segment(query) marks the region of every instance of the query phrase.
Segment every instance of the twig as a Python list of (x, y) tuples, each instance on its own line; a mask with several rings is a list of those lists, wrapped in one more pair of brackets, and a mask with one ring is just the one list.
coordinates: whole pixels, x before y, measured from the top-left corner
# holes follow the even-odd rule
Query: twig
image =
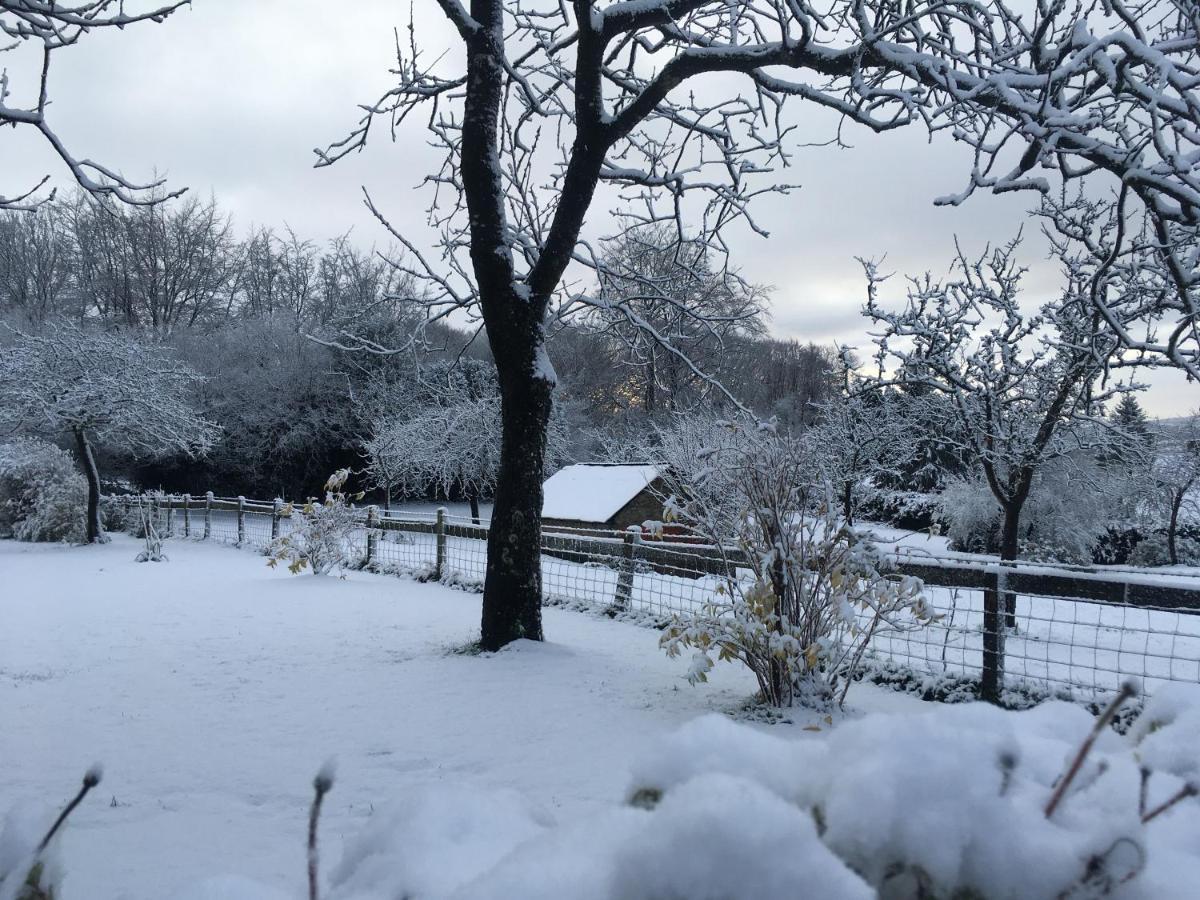
[(1167, 800), (1149, 812), (1142, 815), (1141, 821), (1144, 825), (1152, 820), (1186, 798), (1197, 795), (1200, 791), (1194, 783), (1187, 783)]
[(81, 802), (91, 789), (98, 785), (101, 779), (102, 771), (100, 765), (93, 765), (84, 775), (81, 788), (74, 798), (61, 813), (38, 845), (37, 852), (39, 856), (44, 852), (49, 843), (68, 817)]
[(317, 826), (324, 796), (332, 788), (334, 777), (333, 765), (328, 761), (320, 770), (314, 780), (313, 784), (315, 795), (310, 811), (308, 837), (308, 866), (309, 900), (319, 900), (318, 875)]
[(1045, 817), (1050, 818), (1057, 809), (1070, 786), (1076, 777), (1091, 749), (1102, 730), (1111, 722), (1120, 706), (1127, 700), (1135, 696), (1137, 692), (1135, 684), (1131, 681), (1126, 681), (1121, 686), (1117, 694), (1097, 719), (1092, 730), (1081, 745), (1069, 768), (1059, 782), (1044, 810)]

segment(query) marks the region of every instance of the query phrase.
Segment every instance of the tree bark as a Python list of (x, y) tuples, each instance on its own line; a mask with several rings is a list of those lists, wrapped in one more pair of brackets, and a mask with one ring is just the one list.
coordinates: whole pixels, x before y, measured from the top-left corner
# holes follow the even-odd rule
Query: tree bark
[[(1014, 502), (1004, 506), (1004, 512), (1001, 536), (1000, 558), (1001, 562), (1014, 561), (1018, 558), (1020, 515), (1024, 504)], [(1016, 594), (1007, 591), (1003, 598), (1005, 614), (1005, 627), (1011, 630), (1016, 630)]]
[(100, 519), (100, 480), (92, 448), (84, 429), (76, 428), (74, 434), (80, 465), (85, 475), (87, 483), (86, 536), (89, 543), (102, 542), (102, 533)]
[(489, 531), (481, 629), (481, 645), (484, 650), (495, 650), (516, 639), (542, 640), (540, 542), (546, 431), (552, 404), (550, 381), (536, 373), (531, 361), (525, 367), (508, 360), (513, 344), (509, 343), (497, 357), (502, 399), (502, 443), (495, 501)]
[(1172, 497), (1167, 537), (1169, 560), (1171, 565), (1178, 565), (1177, 541), (1178, 521), (1180, 511), (1185, 494), (1191, 483), (1187, 488), (1179, 491)]

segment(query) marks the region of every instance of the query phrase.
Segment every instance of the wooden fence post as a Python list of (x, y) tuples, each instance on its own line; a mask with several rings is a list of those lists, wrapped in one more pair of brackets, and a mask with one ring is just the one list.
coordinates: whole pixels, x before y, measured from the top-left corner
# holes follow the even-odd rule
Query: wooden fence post
[(183, 511), (184, 533), (184, 538), (190, 538), (191, 534), (190, 519), (190, 514), (191, 494), (183, 494)]
[(166, 494), (166, 511), (165, 534), (168, 537), (173, 537), (174, 511), (174, 495)]
[(239, 547), (244, 543), (245, 535), (245, 497), (240, 495), (237, 499), (237, 532), (238, 536), (237, 543)]
[(205, 497), (204, 523), (203, 530), (203, 539), (208, 540), (211, 536), (211, 526), (212, 522), (211, 518), (213, 498), (214, 496), (212, 491), (207, 491)]
[(273, 502), (271, 521), (271, 540), (275, 541), (279, 536), (281, 513), (283, 502), (281, 498), (275, 498)]
[(447, 511), (445, 507), (439, 507), (436, 512), (435, 536), (436, 540), (436, 551), (435, 580), (440, 581), (446, 574), (447, 551), (446, 528), (445, 516)]
[(995, 585), (984, 590), (983, 645), (980, 691), (981, 699), (996, 704), (1000, 703), (1004, 686), (1005, 640), (1005, 630), (1006, 624), (1005, 603), (1007, 576), (1003, 567), (998, 567), (995, 573)]
[(370, 567), (377, 559), (378, 545), (379, 509), (377, 505), (369, 505), (367, 511), (367, 518), (366, 523), (367, 531), (366, 567)]
[(629, 609), (633, 591), (636, 549), (641, 540), (641, 529), (635, 525), (627, 528), (623, 537), (623, 543), (618, 572), (618, 576), (613, 605), (616, 610), (625, 611)]

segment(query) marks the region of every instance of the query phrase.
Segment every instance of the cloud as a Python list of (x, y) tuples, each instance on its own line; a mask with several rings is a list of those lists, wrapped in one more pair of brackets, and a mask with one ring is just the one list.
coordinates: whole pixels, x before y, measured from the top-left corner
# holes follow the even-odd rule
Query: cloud
[[(201, 0), (159, 25), (144, 24), (119, 32), (96, 32), (56, 55), (51, 84), (55, 127), (76, 152), (114, 166), (131, 178), (148, 178), (155, 170), (170, 174), (170, 184), (217, 197), (242, 226), (286, 223), (302, 235), (322, 240), (352, 229), (362, 243), (388, 244), (387, 235), (362, 206), (360, 186), (366, 185), (398, 228), (432, 241), (422, 212), (429, 196), (413, 189), (439, 163), (418, 119), (410, 120), (393, 144), (381, 130), (368, 149), (329, 169), (313, 170), (312, 148), (344, 136), (360, 116), (358, 104), (373, 101), (391, 85), (395, 26), (406, 43), (407, 7), (388, 0), (357, 0), (352, 11), (325, 0)], [(1032, 268), (1026, 284), (1031, 304), (1046, 298), (1058, 283), (1035, 224), (1027, 216), (1031, 195), (977, 196), (959, 208), (933, 207), (933, 197), (962, 190), (971, 161), (965, 149), (948, 140), (933, 140), (917, 129), (876, 136), (861, 129), (846, 133), (853, 148), (811, 147), (795, 149), (783, 178), (802, 186), (790, 196), (764, 196), (755, 201), (754, 216), (771, 235), (765, 240), (746, 229), (729, 233), (737, 264), (754, 280), (775, 287), (773, 327), (777, 332), (809, 340), (865, 344), (862, 276), (855, 256), (886, 257), (885, 268), (900, 274), (945, 273), (958, 236), (968, 254), (1025, 230), (1024, 262)], [(20, 129), (0, 134), (0, 189), (11, 193), (52, 171), (61, 185), (66, 174), (36, 137)], [(450, 26), (432, 6), (418, 7), (420, 47), (431, 58), (456, 45)], [(797, 142), (826, 142), (837, 124), (827, 111), (796, 104)], [(6, 59), (17, 95), (36, 86), (36, 57)], [(1188, 392), (1156, 388), (1152, 406), (1179, 412), (1196, 401)], [(608, 217), (593, 213), (593, 229)]]

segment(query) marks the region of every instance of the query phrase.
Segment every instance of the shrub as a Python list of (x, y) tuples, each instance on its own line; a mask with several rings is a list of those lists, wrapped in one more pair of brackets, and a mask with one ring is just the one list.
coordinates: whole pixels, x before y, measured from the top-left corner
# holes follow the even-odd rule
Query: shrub
[(102, 497), (100, 510), (103, 527), (108, 532), (121, 532), (132, 533), (137, 526), (137, 517), (132, 514), (132, 509), (120, 498), (109, 496)]
[(137, 562), (156, 562), (167, 561), (168, 557), (162, 548), (163, 541), (161, 508), (165, 495), (160, 491), (137, 497), (135, 534), (144, 539), (144, 548), (135, 558)]
[[(1128, 563), (1133, 566), (1152, 567), (1170, 565), (1170, 559), (1167, 535), (1159, 531), (1155, 531), (1142, 539), (1128, 555)], [(1200, 566), (1200, 541), (1188, 536), (1176, 535), (1177, 556), (1180, 564), (1188, 566)]]
[(275, 567), (280, 561), (287, 562), (289, 571), (297, 575), (307, 567), (314, 575), (324, 575), (336, 568), (344, 568), (349, 558), (350, 541), (354, 533), (362, 527), (361, 519), (350, 506), (343, 488), (350, 473), (348, 469), (341, 469), (330, 476), (325, 485), (325, 501), (321, 502), (311, 499), (299, 509), (288, 503), (282, 510), (282, 515), (290, 517), (291, 530), (272, 541), (265, 550), (269, 558), (268, 565)]
[(45, 441), (34, 439), (23, 439), (0, 445), (0, 537), (10, 537), (25, 541), (58, 541), (81, 542), (84, 538), (84, 511), (86, 507), (86, 483), (77, 470), (69, 453)]
[[(1079, 479), (1074, 478), (1074, 464), (1068, 461), (1056, 461), (1048, 465), (1036, 477), (1032, 491), (1022, 510), (1018, 552), (1022, 559), (1091, 564), (1096, 547), (1109, 525), (1104, 495)], [(985, 482), (979, 478), (950, 480), (941, 496), (941, 515), (945, 522), (952, 549), (975, 553), (997, 553), (1000, 545), (1001, 513), (998, 503)]]
[[(842, 521), (828, 488), (812, 488), (808, 449), (800, 440), (764, 427), (753, 431), (734, 425), (738, 438), (705, 455), (696, 490), (683, 483), (679, 494), (668, 503), (668, 515), (719, 547), (727, 544), (731, 533), (743, 560), (730, 560), (730, 576), (718, 591), (719, 599), (706, 604), (699, 612), (678, 615), (662, 633), (661, 644), (671, 657), (691, 649), (690, 681), (704, 681), (715, 661), (739, 661), (755, 674), (763, 701), (774, 706), (807, 705), (821, 707), (842, 701), (853, 679), (853, 673), (872, 636), (882, 628), (927, 622), (930, 618), (918, 579), (889, 575), (879, 550)], [(733, 495), (709, 501), (703, 482), (707, 472), (716, 472)], [(727, 522), (728, 509), (741, 511)]]
[(939, 495), (912, 491), (891, 490), (868, 487), (863, 492), (858, 504), (856, 517), (860, 520), (879, 523), (910, 531), (928, 532), (942, 528), (942, 509)]

